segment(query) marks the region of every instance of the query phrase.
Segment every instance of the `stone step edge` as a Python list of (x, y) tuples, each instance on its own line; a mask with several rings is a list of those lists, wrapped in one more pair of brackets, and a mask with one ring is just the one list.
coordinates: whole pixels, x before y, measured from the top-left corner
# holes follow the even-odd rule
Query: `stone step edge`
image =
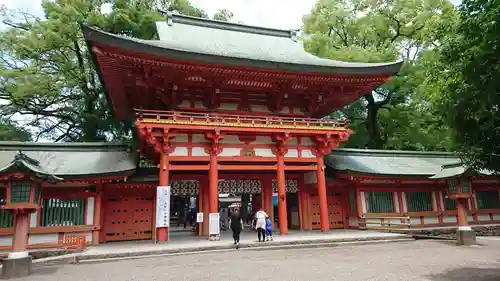
[[(166, 249), (160, 249), (152, 251), (112, 253), (89, 255), (82, 255), (82, 253), (78, 253), (61, 256), (38, 259), (33, 261), (34, 264), (60, 262), (69, 263), (76, 263), (84, 260), (99, 259), (122, 258), (127, 258), (137, 256), (148, 256), (204, 252), (211, 251), (235, 249), (232, 244), (228, 244), (224, 245), (220, 245), (195, 247), (186, 248)], [(265, 248), (271, 249), (272, 247), (293, 246), (304, 246), (314, 247), (314, 245), (319, 245), (345, 243), (353, 242), (358, 243), (362, 242), (383, 241), (397, 241), (401, 240), (408, 241), (415, 241), (411, 236), (401, 235), (402, 236), (386, 237), (351, 238), (333, 239), (321, 239), (309, 240), (287, 241), (281, 241), (267, 242), (263, 245), (253, 241), (251, 244), (241, 244), (239, 249), (250, 249), (261, 250)]]
[(120, 261), (124, 260), (141, 259), (159, 257), (179, 256), (184, 255), (203, 254), (233, 251), (267, 251), (280, 250), (303, 249), (308, 249), (329, 248), (353, 245), (364, 245), (382, 243), (412, 242), (416, 239), (408, 238), (400, 238), (398, 239), (376, 240), (353, 241), (345, 242), (339, 242), (311, 244), (294, 244), (266, 246), (253, 247), (241, 248), (237, 250), (233, 247), (222, 249), (210, 250), (206, 250), (187, 252), (167, 253), (147, 255), (143, 255), (109, 258), (103, 258), (79, 260), (73, 263), (78, 264), (89, 264), (96, 263)]

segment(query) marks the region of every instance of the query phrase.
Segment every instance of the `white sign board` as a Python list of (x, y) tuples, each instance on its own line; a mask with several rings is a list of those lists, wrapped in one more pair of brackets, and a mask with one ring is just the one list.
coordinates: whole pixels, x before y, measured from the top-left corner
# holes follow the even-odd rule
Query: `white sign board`
[(199, 212), (198, 214), (197, 212), (197, 223), (203, 223), (204, 218), (204, 214), (203, 212)]
[(156, 227), (159, 228), (165, 227), (169, 227), (170, 221), (170, 193), (171, 191), (170, 186), (157, 186), (156, 209)]
[(219, 239), (220, 231), (220, 218), (219, 213), (210, 213), (209, 216), (209, 236), (211, 240), (215, 240), (213, 239), (214, 237), (216, 241), (217, 240)]

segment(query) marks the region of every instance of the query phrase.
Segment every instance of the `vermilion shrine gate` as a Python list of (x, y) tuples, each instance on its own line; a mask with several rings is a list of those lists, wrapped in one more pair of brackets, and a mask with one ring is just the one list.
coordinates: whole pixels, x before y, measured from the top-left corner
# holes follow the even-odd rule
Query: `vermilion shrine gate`
[[(159, 186), (166, 186), (173, 180), (185, 180), (200, 179), (199, 206), (208, 222), (208, 213), (218, 213), (218, 191), (219, 179), (259, 180), (262, 188), (254, 191), (262, 194), (262, 207), (272, 214), (272, 179), (276, 181), (279, 202), (278, 206), (279, 230), (282, 235), (288, 233), (286, 179), (297, 180), (298, 190), (303, 189), (304, 172), (317, 171), (317, 186), (313, 189), (317, 194), (312, 205), (318, 211), (301, 212), (303, 222), (319, 214), (319, 228), (326, 232), (338, 218), (329, 218), (329, 196), (326, 188), (323, 157), (352, 134), (346, 123), (322, 118), (331, 112), (357, 100), (364, 94), (390, 79), (400, 68), (401, 62), (382, 64), (349, 63), (319, 58), (306, 52), (293, 31), (270, 29), (170, 14), (166, 21), (156, 23), (160, 40), (142, 40), (106, 33), (84, 25), (83, 32), (98, 69), (116, 118), (120, 120), (134, 120), (140, 141), (140, 153), (160, 167)], [(167, 229), (161, 229), (156, 233), (158, 241), (167, 241)], [(129, 202), (123, 201), (117, 208), (136, 208)], [(305, 204), (304, 199), (299, 195), (299, 208)], [(208, 228), (204, 222), (202, 233), (207, 234)]]

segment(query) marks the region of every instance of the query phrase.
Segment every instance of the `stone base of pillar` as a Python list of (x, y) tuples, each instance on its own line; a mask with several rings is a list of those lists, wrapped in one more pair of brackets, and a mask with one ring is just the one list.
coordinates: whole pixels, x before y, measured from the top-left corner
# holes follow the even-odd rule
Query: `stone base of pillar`
[(457, 245), (461, 246), (465, 246), (476, 245), (476, 235), (474, 230), (470, 229), (458, 229), (456, 234), (457, 240)]
[(21, 253), (10, 253), (8, 258), (4, 259), (3, 261), (2, 274), (2, 278), (6, 279), (26, 277), (30, 275), (32, 266), (32, 257), (26, 252)]

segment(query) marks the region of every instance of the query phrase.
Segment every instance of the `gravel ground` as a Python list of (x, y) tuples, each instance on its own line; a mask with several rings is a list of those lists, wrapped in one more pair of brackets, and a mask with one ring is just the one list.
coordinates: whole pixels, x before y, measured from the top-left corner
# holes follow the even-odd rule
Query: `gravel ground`
[(52, 281), (82, 281), (153, 280), (242, 281), (295, 280), (299, 281), (320, 280), (345, 280), (354, 281), (383, 280), (394, 281), (398, 280), (469, 281), (500, 281), (500, 239), (496, 238), (486, 239), (480, 238), (481, 246), (467, 247), (457, 247), (448, 242), (424, 240), (398, 243), (344, 246), (332, 248), (286, 250), (256, 251), (236, 250), (227, 252), (209, 253), (107, 262), (93, 264), (36, 266), (32, 276), (21, 280)]

